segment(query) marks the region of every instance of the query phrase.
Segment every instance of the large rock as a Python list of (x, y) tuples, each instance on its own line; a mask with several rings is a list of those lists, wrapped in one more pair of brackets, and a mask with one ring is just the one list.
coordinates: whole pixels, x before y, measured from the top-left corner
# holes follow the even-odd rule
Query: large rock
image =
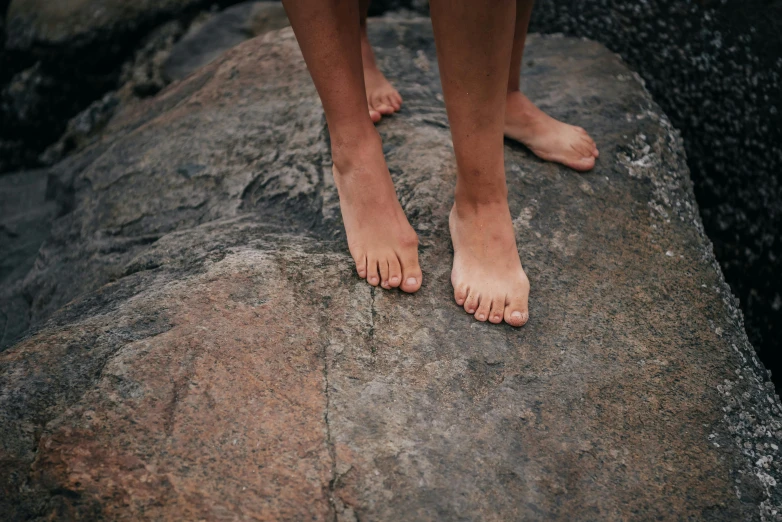
[(424, 285), (416, 295), (374, 290), (355, 276), (342, 233), (323, 114), (290, 29), (251, 40), (157, 97), (114, 118), (104, 139), (53, 168), (51, 190), (57, 190), (63, 210), (25, 283), (33, 329), (24, 339), (0, 355), (0, 514), (13, 518), (448, 520), (774, 519), (779, 508), (780, 403), (744, 334), (741, 317), (718, 269), (698, 217), (679, 136), (633, 74), (602, 46), (585, 40), (532, 37), (524, 88), (545, 110), (589, 129), (602, 149), (597, 168), (584, 176), (536, 159), (520, 145), (506, 145), (510, 205), (525, 266), (532, 282), (531, 321), (522, 329), (478, 323), (452, 302), (447, 214), (456, 173), (428, 20), (388, 20), (370, 26), (380, 62), (406, 100), (401, 112), (378, 125), (400, 199), (420, 237)]

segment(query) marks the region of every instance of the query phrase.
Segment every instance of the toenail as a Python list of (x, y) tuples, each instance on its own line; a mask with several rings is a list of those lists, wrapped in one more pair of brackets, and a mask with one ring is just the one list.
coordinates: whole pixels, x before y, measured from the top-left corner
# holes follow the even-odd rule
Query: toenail
[(417, 280), (415, 278), (411, 277), (407, 279), (406, 284), (410, 286), (412, 286), (417, 284)]
[(485, 315), (484, 314), (480, 314), (478, 317), (479, 320), (483, 320), (485, 319)]
[(370, 280), (371, 283), (376, 284), (378, 281), (379, 280), (375, 277), (371, 277)]
[(474, 309), (470, 309), (469, 308), (468, 313), (472, 314), (474, 313)]
[(522, 315), (521, 312), (515, 311), (511, 314), (511, 318), (515, 320), (520, 320), (522, 319)]
[(395, 284), (399, 282), (399, 278), (397, 277), (392, 277), (390, 281), (393, 284)]

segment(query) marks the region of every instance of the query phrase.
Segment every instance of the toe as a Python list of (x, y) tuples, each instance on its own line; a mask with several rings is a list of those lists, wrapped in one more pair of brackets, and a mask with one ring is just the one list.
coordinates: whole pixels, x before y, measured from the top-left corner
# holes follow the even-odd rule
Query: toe
[(505, 302), (504, 298), (497, 298), (493, 300), (490, 312), (489, 313), (489, 321), (495, 324), (502, 322), (504, 315), (504, 306)]
[(380, 278), (382, 287), (388, 289), (390, 288), (389, 281), (389, 266), (387, 258), (381, 258), (378, 263)]
[(477, 310), (479, 302), (478, 295), (471, 290), (468, 294), (463, 306), (465, 311), (469, 314), (475, 314)]
[(421, 287), (422, 281), (422, 274), (418, 259), (417, 242), (417, 237), (414, 244), (411, 243), (410, 247), (405, 249), (405, 253), (398, 252), (398, 259), (400, 260), (402, 272), (402, 282), (400, 288), (404, 291), (410, 293), (415, 292)]
[(582, 139), (577, 142), (573, 147), (582, 157), (592, 156), (593, 149), (594, 145), (589, 139)]
[(354, 258), (358, 275), (362, 278), (366, 278), (367, 272), (367, 260), (366, 256), (362, 253)]
[(480, 296), (479, 301), (478, 307), (474, 315), (477, 320), (482, 322), (486, 321), (489, 317), (490, 312), (491, 308), (491, 304), (492, 300), (490, 296)]
[(528, 312), (523, 312), (516, 310), (511, 311), (511, 307), (505, 307), (505, 321), (512, 326), (516, 327), (520, 327), (525, 325), (528, 320), (529, 316)]
[(590, 155), (573, 161), (569, 163), (569, 166), (575, 170), (583, 172), (591, 170), (595, 164), (595, 157)]
[(394, 288), (399, 287), (402, 282), (402, 273), (400, 261), (396, 255), (392, 255), (388, 260), (389, 270), (389, 286)]
[(393, 114), (394, 110), (393, 107), (385, 103), (381, 103), (378, 107), (378, 111), (383, 115), (388, 115)]
[(399, 107), (400, 109), (402, 104), (402, 99), (401, 95), (397, 92), (394, 92), (393, 97)]
[(528, 306), (528, 291), (520, 291), (518, 295), (509, 295), (506, 299), (504, 313), (504, 321), (511, 325), (517, 327), (523, 326), (527, 321), (529, 317)]
[(378, 122), (382, 119), (382, 115), (378, 111), (371, 108), (369, 109), (369, 114), (371, 119), (373, 123), (377, 123)]
[(464, 305), (466, 299), (468, 295), (468, 290), (466, 286), (457, 283), (454, 287), (454, 296), (456, 303), (460, 306)]
[(377, 259), (369, 256), (367, 258), (367, 282), (373, 286), (377, 286), (380, 282), (380, 279), (378, 271), (378, 263)]
[(382, 115), (387, 115), (393, 113), (393, 107), (387, 104), (383, 96), (377, 96), (373, 97), (372, 104), (373, 109), (377, 111)]
[(387, 104), (394, 108), (395, 111), (399, 111), (401, 107), (401, 106), (392, 93), (387, 96), (386, 101)]

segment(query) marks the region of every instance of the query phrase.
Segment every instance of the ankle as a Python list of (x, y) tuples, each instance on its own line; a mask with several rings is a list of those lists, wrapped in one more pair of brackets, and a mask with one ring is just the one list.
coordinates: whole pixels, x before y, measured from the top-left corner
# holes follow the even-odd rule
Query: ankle
[(331, 133), (331, 148), (332, 160), (337, 169), (343, 172), (349, 170), (355, 165), (365, 163), (367, 158), (379, 154), (382, 156), (382, 142), (379, 135), (373, 126), (368, 129), (350, 129), (349, 132)]
[(360, 42), (361, 42), (360, 48), (361, 46), (362, 61), (364, 68), (370, 67), (376, 67), (376, 62), (374, 52), (368, 38), (366, 27), (362, 27)]
[(528, 112), (532, 110), (534, 106), (528, 98), (519, 89), (513, 90), (509, 89), (506, 95), (506, 106), (511, 107), (516, 112)]
[(483, 208), (498, 206), (507, 206), (507, 199), (508, 195), (507, 188), (504, 183), (495, 187), (483, 187), (479, 190), (472, 190), (468, 187), (460, 186), (457, 182), (457, 187), (454, 194), (454, 205), (458, 213), (469, 212), (473, 213), (478, 211)]

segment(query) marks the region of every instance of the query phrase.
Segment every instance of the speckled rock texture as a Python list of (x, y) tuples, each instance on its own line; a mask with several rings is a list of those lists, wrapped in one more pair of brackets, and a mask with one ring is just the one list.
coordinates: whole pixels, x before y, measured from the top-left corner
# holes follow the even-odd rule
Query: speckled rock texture
[(632, 72), (600, 44), (578, 39), (531, 37), (524, 88), (546, 111), (588, 128), (602, 149), (597, 168), (584, 176), (538, 160), (519, 145), (506, 145), (510, 206), (525, 267), (532, 283), (531, 320), (523, 329), (477, 323), (453, 303), (449, 275), (452, 254), (446, 226), (455, 168), (428, 19), (385, 19), (369, 25), (380, 62), (406, 100), (403, 110), (378, 125), (400, 200), (420, 236), (424, 286), (416, 295), (374, 290), (356, 277), (344, 240), (330, 167), (328, 136), (318, 99), (289, 28), (246, 42), (193, 75), (114, 118), (102, 140), (52, 168), (50, 190), (60, 195), (61, 212), (23, 287), (31, 298), (32, 330), (0, 356), (0, 518), (105, 519), (474, 520), (609, 520), (636, 519), (775, 520), (779, 505), (780, 404), (746, 337), (740, 317), (701, 227), (679, 136)]
[[(779, 239), (782, 228), (782, 0), (648, 0), (643, 2), (604, 0), (537, 0), (532, 22), (535, 30), (595, 39), (617, 53), (644, 78), (650, 91), (683, 136), (696, 195), (707, 233), (714, 244), (716, 256), (735, 295), (740, 298), (749, 337), (764, 361), (775, 374), (782, 373), (782, 276), (782, 243)], [(782, 390), (782, 381), (777, 381), (777, 391)]]

